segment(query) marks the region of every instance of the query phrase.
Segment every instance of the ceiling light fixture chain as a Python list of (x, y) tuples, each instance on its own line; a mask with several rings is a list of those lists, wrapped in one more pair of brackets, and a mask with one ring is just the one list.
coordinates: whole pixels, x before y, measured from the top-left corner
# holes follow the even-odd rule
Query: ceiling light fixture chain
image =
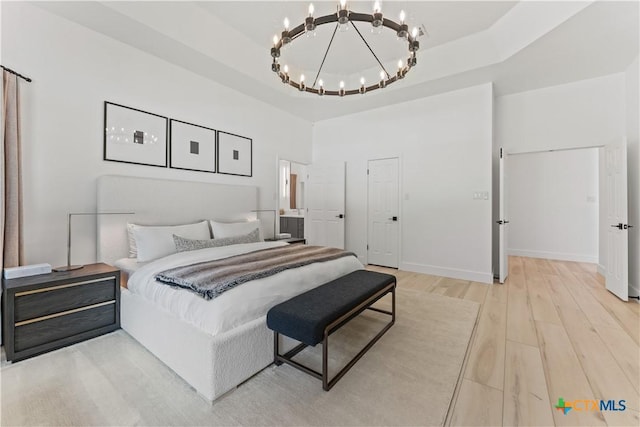
[[(334, 13), (316, 18), (313, 17), (314, 8), (312, 3), (309, 7), (309, 13), (304, 22), (293, 29), (289, 29), (289, 20), (285, 17), (284, 28), (280, 37), (274, 36), (271, 50), (272, 62), (271, 68), (283, 82), (301, 91), (321, 95), (343, 96), (357, 94), (363, 94), (369, 91), (383, 88), (405, 77), (408, 72), (417, 64), (417, 52), (419, 48), (418, 36), (421, 32), (416, 28), (409, 34), (404, 11), (400, 12), (400, 23), (395, 22), (383, 16), (378, 1), (374, 6), (373, 14), (355, 12), (348, 9), (345, 0), (340, 0), (336, 13)], [(320, 75), (337, 30), (342, 26), (346, 29), (349, 23), (351, 24), (381, 67), (380, 80), (375, 84), (366, 87), (364, 76), (360, 80), (360, 87), (356, 89), (345, 89), (344, 81), (340, 81), (339, 90), (326, 90)], [(281, 69), (279, 61), (281, 48), (299, 38), (302, 34), (315, 32), (317, 26), (331, 23), (337, 23), (319, 69), (313, 83), (310, 87), (305, 84), (303, 73), (298, 82), (291, 78), (286, 63)], [(384, 27), (395, 32), (398, 38), (406, 41), (408, 45), (408, 56), (406, 61), (399, 60), (397, 73), (392, 75), (387, 71), (378, 57), (356, 26), (354, 22), (363, 22), (370, 23), (376, 31)]]
[(327, 56), (334, 39), (334, 38), (340, 24), (336, 24), (331, 38), (326, 50), (320, 66), (317, 73), (313, 83), (312, 88), (315, 88), (316, 84), (318, 81), (319, 76), (323, 67)]
[(353, 22), (351, 22), (352, 25), (366, 46), (372, 54), (380, 66), (387, 76), (388, 77), (390, 76), (388, 72), (368, 43), (364, 38), (361, 33)]

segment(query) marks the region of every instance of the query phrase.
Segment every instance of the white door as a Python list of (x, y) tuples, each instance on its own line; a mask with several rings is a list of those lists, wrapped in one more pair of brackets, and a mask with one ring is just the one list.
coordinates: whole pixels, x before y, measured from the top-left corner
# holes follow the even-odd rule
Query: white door
[(503, 148), (500, 148), (499, 169), (499, 218), (497, 222), (499, 229), (499, 273), (498, 277), (500, 283), (504, 283), (508, 275), (508, 256), (507, 251), (509, 222), (507, 218), (507, 203), (506, 178), (507, 180), (506, 169), (507, 156)]
[(398, 268), (399, 236), (399, 170), (397, 157), (392, 159), (370, 160), (368, 164), (368, 253), (367, 263), (394, 268)]
[(307, 213), (305, 220), (305, 236), (308, 244), (334, 247), (344, 249), (345, 178), (345, 162), (334, 164), (317, 164), (309, 166), (308, 170)]
[(627, 160), (626, 139), (621, 139), (605, 147), (605, 180), (607, 222), (609, 226), (607, 234), (606, 288), (624, 301), (628, 301), (628, 243), (627, 182)]

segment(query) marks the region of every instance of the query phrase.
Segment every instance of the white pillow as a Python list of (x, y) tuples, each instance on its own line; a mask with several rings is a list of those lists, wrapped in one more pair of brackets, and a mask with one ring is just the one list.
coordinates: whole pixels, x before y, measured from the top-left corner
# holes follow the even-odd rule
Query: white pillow
[(210, 233), (207, 221), (203, 221), (195, 224), (172, 226), (145, 226), (133, 225), (132, 231), (137, 249), (137, 258), (138, 262), (146, 262), (172, 254), (177, 252), (173, 238), (173, 234), (190, 239), (210, 239)]
[(137, 250), (135, 238), (134, 233), (133, 231), (135, 227), (138, 227), (138, 225), (130, 223), (127, 223), (127, 231), (129, 247), (129, 258), (137, 258)]
[(225, 223), (212, 220), (209, 220), (214, 239), (232, 237), (249, 234), (255, 229), (258, 228), (260, 241), (264, 241), (264, 237), (260, 220), (254, 220), (242, 222)]

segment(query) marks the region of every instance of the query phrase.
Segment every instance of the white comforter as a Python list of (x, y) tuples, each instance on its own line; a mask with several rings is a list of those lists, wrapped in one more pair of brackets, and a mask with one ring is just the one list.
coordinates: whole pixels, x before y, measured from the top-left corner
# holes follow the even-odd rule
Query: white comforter
[(138, 269), (128, 280), (128, 289), (132, 292), (140, 295), (187, 322), (213, 335), (224, 332), (265, 315), (271, 307), (296, 295), (355, 270), (362, 269), (363, 265), (354, 256), (344, 257), (332, 261), (316, 263), (285, 271), (269, 277), (244, 283), (211, 300), (207, 300), (188, 290), (174, 288), (154, 281), (155, 274), (167, 269), (209, 260), (218, 259), (262, 249), (286, 245), (286, 242), (260, 242), (177, 253), (151, 262)]

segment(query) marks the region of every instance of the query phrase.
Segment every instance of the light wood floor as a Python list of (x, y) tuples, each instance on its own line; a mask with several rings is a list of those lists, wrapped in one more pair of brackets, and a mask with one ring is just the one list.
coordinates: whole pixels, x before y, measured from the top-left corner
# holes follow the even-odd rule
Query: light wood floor
[[(589, 264), (518, 257), (510, 257), (509, 277), (505, 284), (490, 285), (375, 267), (369, 269), (389, 272), (397, 276), (399, 286), (475, 301), (482, 304), (480, 316), (461, 384), (449, 419), (451, 425), (517, 426), (528, 425), (640, 426), (640, 305), (635, 302), (624, 303), (604, 289), (604, 279), (597, 274), (595, 265)], [(566, 416), (554, 407), (560, 397), (568, 401), (582, 399), (626, 400), (627, 409), (623, 411), (570, 411)]]

